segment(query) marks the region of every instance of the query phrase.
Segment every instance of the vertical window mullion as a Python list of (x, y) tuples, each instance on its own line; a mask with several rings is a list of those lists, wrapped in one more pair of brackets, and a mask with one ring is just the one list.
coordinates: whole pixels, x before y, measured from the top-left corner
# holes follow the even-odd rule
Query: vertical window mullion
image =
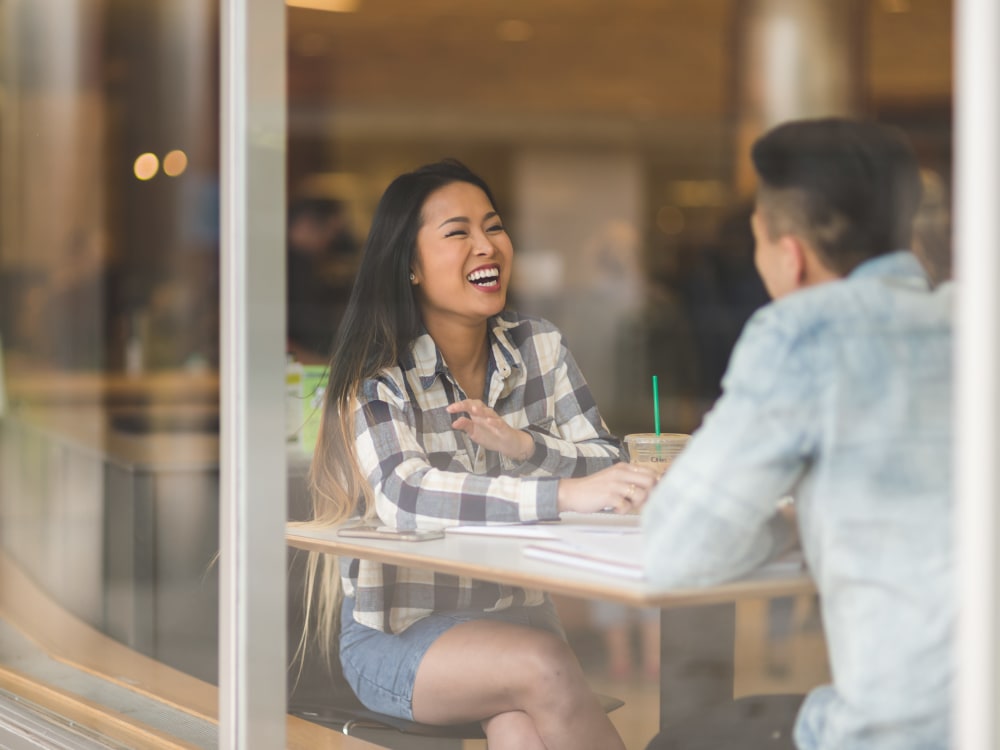
[(285, 568), (286, 470), (284, 410), (285, 288), (277, 280), (284, 279), (285, 149), (285, 6), (276, 0), (221, 0), (221, 165), (221, 355), (220, 652), (220, 747), (269, 750), (285, 746)]

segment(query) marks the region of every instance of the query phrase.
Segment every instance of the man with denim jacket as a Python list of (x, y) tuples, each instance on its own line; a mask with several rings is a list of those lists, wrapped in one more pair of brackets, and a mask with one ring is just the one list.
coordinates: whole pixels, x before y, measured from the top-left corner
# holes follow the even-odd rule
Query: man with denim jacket
[[(796, 529), (819, 594), (833, 682), (786, 706), (788, 728), (779, 715), (747, 721), (738, 701), (664, 731), (649, 748), (798, 748), (802, 750), (942, 750), (948, 746), (954, 617), (951, 505), (952, 463), (951, 282), (932, 288), (918, 260), (907, 249), (921, 190), (918, 168), (910, 148), (895, 131), (871, 122), (827, 119), (785, 123), (759, 138), (751, 154), (760, 181), (753, 224), (756, 266), (774, 301), (755, 313), (740, 336), (723, 382), (723, 394), (643, 509), (645, 567), (652, 582), (680, 586), (710, 584), (744, 575), (788, 547)], [(776, 511), (776, 502), (788, 494), (794, 498), (794, 519)]]

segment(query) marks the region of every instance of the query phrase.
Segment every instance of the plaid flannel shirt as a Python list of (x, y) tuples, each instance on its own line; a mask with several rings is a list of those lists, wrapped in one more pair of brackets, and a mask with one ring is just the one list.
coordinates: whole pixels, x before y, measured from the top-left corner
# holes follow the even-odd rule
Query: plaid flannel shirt
[[(587, 475), (621, 460), (620, 442), (608, 432), (582, 375), (556, 328), (546, 321), (505, 312), (490, 320), (490, 349), (484, 402), (515, 428), (526, 430), (534, 440), (534, 453), (522, 463), (476, 445), (465, 433), (451, 427), (455, 417), (444, 410), (447, 405), (466, 398), (429, 334), (423, 333), (401, 357), (399, 364), (362, 383), (355, 414), (356, 448), (360, 465), (375, 492), (377, 514), (384, 525), (401, 529), (438, 529), (452, 525), (521, 522), (557, 519), (557, 479)], [(485, 611), (542, 603), (543, 593), (461, 577), (355, 559), (342, 559), (341, 570), (345, 595), (355, 596), (354, 617), (360, 624), (394, 634), (434, 611), (481, 608)]]

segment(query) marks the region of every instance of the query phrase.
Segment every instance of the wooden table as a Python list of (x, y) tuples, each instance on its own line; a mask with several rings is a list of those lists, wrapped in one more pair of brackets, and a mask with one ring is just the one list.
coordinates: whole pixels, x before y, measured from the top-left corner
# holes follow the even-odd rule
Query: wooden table
[(741, 580), (709, 587), (673, 589), (525, 557), (522, 548), (532, 540), (509, 537), (477, 537), (448, 534), (443, 539), (413, 543), (338, 537), (334, 528), (318, 529), (290, 524), (285, 535), (289, 545), (297, 548), (458, 575), (588, 599), (600, 599), (640, 607), (654, 606), (661, 608), (661, 666), (660, 721), (661, 728), (697, 710), (732, 698), (734, 673), (735, 602), (745, 599), (763, 599), (814, 592), (813, 582), (805, 571), (766, 571)]

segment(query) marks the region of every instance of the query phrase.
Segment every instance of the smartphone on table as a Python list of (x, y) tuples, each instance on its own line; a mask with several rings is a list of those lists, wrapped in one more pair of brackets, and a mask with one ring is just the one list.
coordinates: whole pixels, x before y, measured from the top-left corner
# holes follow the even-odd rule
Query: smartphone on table
[(337, 534), (341, 537), (354, 538), (379, 539), (389, 541), (423, 541), (444, 538), (444, 532), (440, 530), (399, 530), (386, 527), (378, 527), (366, 525), (358, 525), (345, 527), (338, 530)]

